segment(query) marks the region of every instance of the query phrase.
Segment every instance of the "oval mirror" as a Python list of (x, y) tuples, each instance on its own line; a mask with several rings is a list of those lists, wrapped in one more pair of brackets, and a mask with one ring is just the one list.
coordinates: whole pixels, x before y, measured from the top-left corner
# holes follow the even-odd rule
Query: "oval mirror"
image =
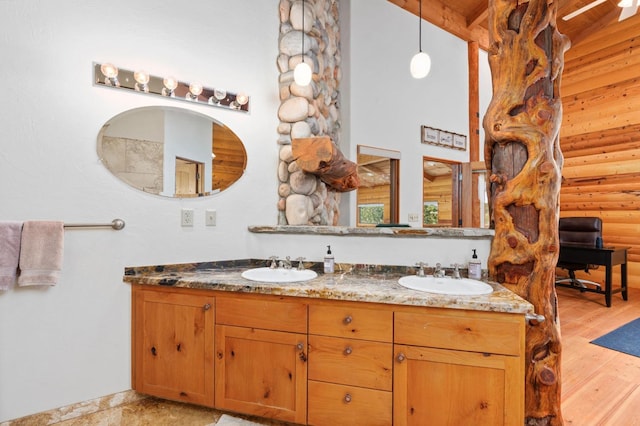
[(134, 109), (121, 113), (106, 122), (98, 134), (97, 151), (101, 162), (117, 177), (131, 186), (148, 193), (171, 197), (195, 197), (212, 195), (225, 190), (241, 177), (246, 167), (246, 151), (242, 142), (229, 128), (205, 115), (180, 108), (154, 106)]

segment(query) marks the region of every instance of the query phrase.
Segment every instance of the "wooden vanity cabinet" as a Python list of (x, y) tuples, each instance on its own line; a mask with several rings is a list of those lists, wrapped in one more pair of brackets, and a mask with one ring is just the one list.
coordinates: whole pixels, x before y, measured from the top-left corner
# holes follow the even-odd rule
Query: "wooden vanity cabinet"
[(438, 310), (430, 313), (396, 312), (394, 323), (394, 425), (456, 425), (467, 424), (492, 426), (501, 425), (522, 425), (524, 417), (524, 317), (520, 315), (448, 310)]
[(392, 335), (393, 313), (390, 309), (363, 308), (362, 304), (346, 303), (333, 303), (331, 304), (313, 304), (309, 306), (308, 424), (315, 425), (346, 424), (391, 425), (392, 421), (393, 352)]
[(213, 369), (214, 317), (214, 298), (210, 293), (199, 293), (195, 291), (156, 288), (149, 290), (133, 285), (132, 298), (132, 388), (139, 392), (167, 399), (213, 407), (214, 403)]
[(307, 305), (301, 302), (268, 297), (229, 297), (219, 296), (216, 307), (215, 366), (216, 381), (215, 398), (216, 408), (291, 422), (306, 424), (307, 411)]

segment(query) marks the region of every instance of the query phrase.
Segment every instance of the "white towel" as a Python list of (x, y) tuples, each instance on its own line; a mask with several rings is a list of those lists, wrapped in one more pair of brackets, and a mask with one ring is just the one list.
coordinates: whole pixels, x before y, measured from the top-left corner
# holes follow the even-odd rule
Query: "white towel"
[(62, 222), (46, 221), (28, 221), (23, 224), (19, 269), (18, 286), (43, 285), (54, 285), (58, 282), (59, 273), (62, 269), (64, 242), (64, 227)]
[(0, 291), (5, 291), (11, 289), (15, 284), (19, 260), (21, 242), (22, 222), (10, 221), (0, 222)]

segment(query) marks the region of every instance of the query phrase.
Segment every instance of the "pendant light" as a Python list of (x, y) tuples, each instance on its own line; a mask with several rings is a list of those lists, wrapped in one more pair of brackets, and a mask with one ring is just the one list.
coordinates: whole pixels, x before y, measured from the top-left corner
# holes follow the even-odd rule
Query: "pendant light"
[(306, 86), (310, 84), (312, 75), (312, 71), (310, 67), (304, 60), (304, 47), (305, 27), (304, 23), (305, 15), (305, 1), (303, 0), (302, 3), (302, 26), (301, 31), (302, 37), (302, 41), (301, 62), (295, 67), (294, 72), (294, 80), (297, 85), (302, 86)]
[(422, 0), (419, 0), (419, 52), (412, 57), (410, 64), (410, 70), (412, 77), (416, 79), (420, 79), (426, 77), (429, 73), (431, 66), (431, 60), (428, 54), (422, 51), (422, 37), (421, 33), (422, 15)]

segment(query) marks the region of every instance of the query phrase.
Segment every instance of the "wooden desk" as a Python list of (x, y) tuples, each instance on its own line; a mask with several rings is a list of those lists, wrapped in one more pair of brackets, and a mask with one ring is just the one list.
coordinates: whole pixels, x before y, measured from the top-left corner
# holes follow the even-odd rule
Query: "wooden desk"
[[(589, 246), (565, 244), (561, 244), (558, 262), (569, 263), (601, 265), (605, 267), (605, 282), (604, 291), (601, 287), (595, 289), (575, 286), (570, 284), (560, 283), (556, 283), (557, 286), (577, 288), (583, 291), (592, 292), (605, 295), (606, 306), (611, 307), (611, 294), (621, 292), (623, 300), (627, 301), (627, 252), (630, 247), (615, 247), (611, 246), (599, 248)], [(612, 267), (616, 265), (621, 265), (621, 287), (617, 289), (613, 290), (612, 285)]]

